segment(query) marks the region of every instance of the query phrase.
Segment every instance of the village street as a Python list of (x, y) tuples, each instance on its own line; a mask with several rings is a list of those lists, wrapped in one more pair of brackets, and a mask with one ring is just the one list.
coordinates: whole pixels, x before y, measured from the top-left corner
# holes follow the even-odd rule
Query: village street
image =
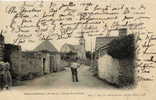
[(21, 90), (34, 89), (32, 90), (37, 89), (77, 89), (81, 88), (92, 89), (108, 89), (113, 88), (112, 86), (103, 81), (98, 79), (92, 75), (93, 74), (89, 71), (89, 67), (84, 65), (82, 65), (79, 69), (79, 82), (72, 82), (72, 78), (70, 69), (68, 67), (65, 71), (54, 73), (53, 73), (40, 77), (37, 78), (32, 80), (24, 81), (23, 85), (21, 86), (12, 87), (12, 90)]

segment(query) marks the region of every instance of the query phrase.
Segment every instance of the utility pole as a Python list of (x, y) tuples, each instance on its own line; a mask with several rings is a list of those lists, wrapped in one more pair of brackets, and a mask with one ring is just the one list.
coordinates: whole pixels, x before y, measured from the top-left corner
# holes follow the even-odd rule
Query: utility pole
[(90, 35), (91, 37), (91, 65), (92, 69), (94, 66), (94, 62), (93, 59), (94, 61), (93, 56), (93, 38), (92, 40), (93, 36), (94, 35)]

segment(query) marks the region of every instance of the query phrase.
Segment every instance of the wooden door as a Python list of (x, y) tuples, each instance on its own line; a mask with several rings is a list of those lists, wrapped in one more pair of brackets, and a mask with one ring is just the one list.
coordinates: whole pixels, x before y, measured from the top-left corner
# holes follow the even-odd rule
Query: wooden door
[(43, 58), (43, 66), (42, 64), (43, 68), (43, 74), (47, 73), (46, 72), (45, 70), (46, 64), (45, 66), (46, 60), (46, 58)]

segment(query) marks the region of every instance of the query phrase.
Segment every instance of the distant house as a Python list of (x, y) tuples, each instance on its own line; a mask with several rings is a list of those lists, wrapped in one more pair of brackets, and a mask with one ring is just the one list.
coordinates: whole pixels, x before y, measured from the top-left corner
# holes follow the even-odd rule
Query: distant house
[(73, 53), (72, 57), (82, 59), (86, 59), (85, 48), (83, 46), (79, 45), (65, 44), (61, 47), (61, 53), (65, 53), (65, 54), (69, 53)]
[(81, 35), (79, 37), (79, 44), (77, 45), (68, 44), (64, 44), (61, 48), (61, 50), (60, 50), (62, 54), (69, 54), (70, 57), (74, 57), (80, 59), (81, 60), (85, 60), (86, 58), (85, 42), (84, 34), (82, 32)]
[(54, 46), (55, 45), (51, 45), (53, 44), (49, 42), (51, 41), (46, 40), (44, 41), (33, 50), (33, 51), (37, 51), (41, 53), (42, 53), (42, 59), (41, 57), (42, 61), (41, 59), (43, 70), (44, 73), (56, 72), (64, 69), (62, 65), (61, 67), (61, 59), (60, 55), (58, 51)]

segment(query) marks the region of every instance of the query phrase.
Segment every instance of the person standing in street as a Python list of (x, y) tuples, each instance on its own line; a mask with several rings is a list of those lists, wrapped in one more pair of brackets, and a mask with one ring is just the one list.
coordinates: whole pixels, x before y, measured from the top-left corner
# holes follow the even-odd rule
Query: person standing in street
[(78, 61), (73, 59), (73, 63), (72, 61), (71, 66), (72, 78), (73, 82), (78, 82), (79, 81), (78, 78), (78, 70), (77, 70), (80, 66), (80, 64), (76, 62)]

